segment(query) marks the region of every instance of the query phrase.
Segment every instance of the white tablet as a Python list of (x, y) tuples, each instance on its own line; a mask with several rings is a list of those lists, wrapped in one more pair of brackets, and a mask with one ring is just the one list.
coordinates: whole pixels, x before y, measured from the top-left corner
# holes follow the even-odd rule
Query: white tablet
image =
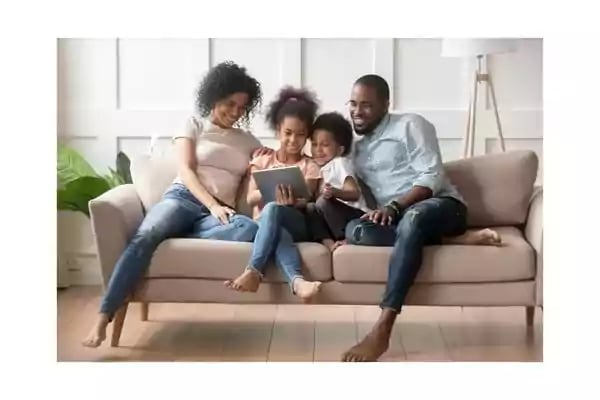
[(310, 195), (303, 175), (299, 167), (295, 166), (276, 168), (261, 170), (252, 172), (255, 181), (261, 193), (264, 204), (274, 201), (276, 200), (275, 192), (276, 186), (280, 184), (292, 187), (293, 194), (295, 198), (304, 198), (309, 199)]

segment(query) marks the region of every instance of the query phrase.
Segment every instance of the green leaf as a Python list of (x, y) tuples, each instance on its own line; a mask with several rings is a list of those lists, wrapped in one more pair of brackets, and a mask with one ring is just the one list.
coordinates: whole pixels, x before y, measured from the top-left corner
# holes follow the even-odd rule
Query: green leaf
[(57, 202), (59, 210), (68, 210), (79, 211), (89, 216), (89, 210), (88, 205), (89, 201), (99, 196), (110, 189), (109, 183), (104, 179), (100, 177), (90, 177), (89, 176), (75, 179), (65, 185), (64, 189), (57, 190)]
[(91, 177), (98, 177), (98, 175), (87, 161), (75, 150), (63, 145), (58, 145), (57, 164), (58, 188), (64, 188), (69, 183), (79, 178), (88, 176)]
[(130, 160), (126, 154), (120, 151), (117, 155), (116, 163), (118, 175), (122, 178), (123, 182), (128, 184), (132, 183), (132, 180), (130, 170), (131, 163)]
[(109, 168), (110, 174), (105, 175), (104, 178), (108, 183), (111, 188), (114, 187), (124, 184), (123, 178), (114, 170), (111, 168)]

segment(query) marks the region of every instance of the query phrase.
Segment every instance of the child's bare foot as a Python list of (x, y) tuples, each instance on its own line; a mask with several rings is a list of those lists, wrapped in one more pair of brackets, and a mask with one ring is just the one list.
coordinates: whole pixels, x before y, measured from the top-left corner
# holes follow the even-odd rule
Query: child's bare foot
[(477, 245), (500, 246), (502, 242), (501, 236), (495, 231), (491, 229), (488, 228), (475, 231), (468, 231), (464, 234), (459, 236), (453, 237), (444, 238), (444, 242), (448, 244), (456, 244)]
[(108, 315), (104, 314), (99, 314), (98, 318), (93, 327), (86, 338), (82, 341), (82, 345), (88, 347), (95, 348), (99, 346), (106, 338), (106, 327), (109, 321)]
[(322, 282), (316, 281), (307, 281), (302, 278), (296, 278), (293, 284), (294, 288), (294, 293), (304, 301), (307, 302), (309, 301), (319, 292)]
[(347, 244), (346, 240), (339, 240), (335, 242), (331, 251), (333, 252), (334, 250), (343, 245), (345, 245)]
[(261, 279), (259, 274), (252, 269), (248, 268), (239, 276), (233, 280), (226, 280), (224, 283), (225, 286), (230, 289), (243, 292), (256, 292), (260, 284)]
[(336, 242), (335, 242), (331, 239), (323, 239), (322, 242), (322, 244), (328, 248), (332, 253), (335, 248), (335, 246)]

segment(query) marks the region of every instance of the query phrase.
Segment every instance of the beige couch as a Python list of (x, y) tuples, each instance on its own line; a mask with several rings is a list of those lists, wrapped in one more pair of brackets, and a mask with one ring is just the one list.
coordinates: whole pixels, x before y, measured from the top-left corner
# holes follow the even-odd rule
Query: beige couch
[[(501, 233), (504, 243), (502, 247), (449, 245), (425, 247), (422, 267), (408, 296), (407, 303), (412, 305), (459, 306), (525, 306), (528, 325), (532, 323), (535, 306), (542, 306), (542, 238), (543, 232), (542, 215), (543, 193), (540, 187), (533, 190), (539, 161), (532, 151), (518, 151), (445, 163), (447, 174), (469, 203), (469, 227), (494, 227)], [(142, 320), (147, 318), (148, 304), (154, 302), (281, 303), (297, 303), (298, 299), (292, 295), (278, 270), (272, 265), (257, 293), (240, 293), (224, 289), (222, 282), (239, 274), (245, 266), (251, 251), (251, 244), (197, 239), (170, 239), (162, 243), (156, 251), (145, 278), (131, 297), (131, 301), (142, 302)], [(132, 169), (135, 184), (118, 186), (90, 202), (91, 217), (104, 283), (108, 282), (115, 263), (144, 216), (144, 211), (158, 200), (175, 175), (174, 163), (166, 159), (142, 158), (133, 162)], [(384, 288), (391, 248), (383, 247), (342, 246), (333, 253), (318, 243), (299, 243), (305, 275), (310, 279), (323, 281), (322, 290), (315, 301), (324, 304), (378, 304)], [(116, 315), (111, 344), (117, 347), (127, 308), (126, 304)], [(240, 211), (250, 213), (242, 189), (240, 195)]]

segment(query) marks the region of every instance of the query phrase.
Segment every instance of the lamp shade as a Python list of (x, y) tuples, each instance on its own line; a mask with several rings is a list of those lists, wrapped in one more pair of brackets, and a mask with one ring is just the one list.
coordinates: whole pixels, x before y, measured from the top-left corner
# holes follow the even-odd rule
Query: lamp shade
[(472, 57), (482, 55), (512, 52), (516, 50), (517, 44), (517, 39), (499, 39), (489, 38), (487, 39), (443, 39), (441, 55), (443, 57)]

